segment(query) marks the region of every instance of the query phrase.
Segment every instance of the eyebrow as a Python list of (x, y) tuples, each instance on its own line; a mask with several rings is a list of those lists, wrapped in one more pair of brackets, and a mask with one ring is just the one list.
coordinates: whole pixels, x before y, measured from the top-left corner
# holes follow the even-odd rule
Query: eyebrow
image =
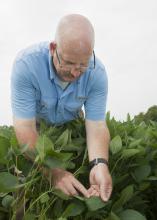
[(75, 63), (64, 59), (61, 54), (60, 57), (64, 62), (68, 63), (75, 64)]
[[(68, 60), (63, 59), (63, 58), (60, 54), (60, 58), (65, 62), (71, 64), (77, 64), (73, 62)], [(84, 63), (80, 63), (80, 65), (84, 65)]]

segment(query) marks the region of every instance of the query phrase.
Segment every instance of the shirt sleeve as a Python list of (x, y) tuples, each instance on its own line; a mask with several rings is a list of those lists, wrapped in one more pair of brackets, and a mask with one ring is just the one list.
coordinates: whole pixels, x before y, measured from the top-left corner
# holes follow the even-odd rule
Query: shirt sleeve
[(30, 71), (26, 63), (22, 60), (17, 60), (19, 61), (15, 61), (13, 65), (11, 77), (11, 102), (12, 112), (14, 116), (18, 118), (29, 119), (34, 118), (36, 114), (36, 108), (35, 89), (31, 81), (30, 72)]
[(107, 75), (105, 69), (101, 68), (98, 71), (93, 74), (93, 78), (90, 80), (92, 81), (90, 90), (89, 91), (87, 99), (84, 105), (85, 109), (85, 119), (93, 120), (97, 121), (98, 120), (105, 120), (106, 108), (107, 97), (108, 91), (108, 82)]

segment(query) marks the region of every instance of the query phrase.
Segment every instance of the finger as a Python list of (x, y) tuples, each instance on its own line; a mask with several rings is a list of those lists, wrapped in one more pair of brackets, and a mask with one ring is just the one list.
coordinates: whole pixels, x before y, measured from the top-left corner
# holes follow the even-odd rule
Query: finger
[(91, 196), (99, 196), (99, 193), (95, 190), (93, 190), (90, 195)]
[(79, 191), (86, 197), (89, 198), (90, 196), (90, 194), (89, 194), (87, 189), (76, 179), (74, 178), (72, 182), (73, 186)]
[(63, 188), (57, 187), (55, 187), (55, 188), (60, 190), (67, 195), (70, 196), (70, 194), (66, 188), (62, 187)]
[(96, 190), (96, 191), (100, 191), (100, 189), (98, 185), (92, 185), (92, 188)]
[(99, 186), (94, 184), (92, 185), (91, 185), (89, 189), (94, 189), (99, 191)]
[(91, 189), (89, 193), (91, 197), (93, 195), (94, 195), (96, 191), (93, 189)]
[(75, 188), (73, 186), (70, 191), (70, 193), (72, 196), (77, 195), (79, 195)]
[(96, 191), (92, 193), (94, 194), (91, 196), (94, 196), (99, 197), (100, 195), (100, 193)]
[(95, 196), (99, 197), (100, 195), (100, 193), (98, 192), (96, 192)]
[(91, 185), (91, 186), (88, 190), (88, 191), (90, 195), (94, 192), (98, 192), (98, 195), (100, 190), (98, 185)]
[(73, 183), (69, 184), (65, 184), (64, 187), (66, 190), (67, 192), (68, 190), (69, 195), (73, 195), (71, 196), (76, 195), (80, 195), (78, 193), (72, 184)]
[(91, 194), (93, 190), (93, 188), (91, 186), (88, 190), (88, 193)]

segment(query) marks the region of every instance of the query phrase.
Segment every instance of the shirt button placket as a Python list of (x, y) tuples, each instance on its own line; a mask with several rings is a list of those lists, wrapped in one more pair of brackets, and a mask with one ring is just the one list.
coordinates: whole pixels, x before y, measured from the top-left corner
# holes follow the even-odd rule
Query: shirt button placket
[(62, 114), (62, 105), (61, 98), (59, 98), (58, 103), (58, 111), (60, 118)]

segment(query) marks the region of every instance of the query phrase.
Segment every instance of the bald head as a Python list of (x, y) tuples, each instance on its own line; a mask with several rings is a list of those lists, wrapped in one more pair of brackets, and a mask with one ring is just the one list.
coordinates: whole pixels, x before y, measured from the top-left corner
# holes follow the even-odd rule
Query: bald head
[(77, 14), (69, 14), (71, 15), (64, 16), (60, 21), (57, 27), (55, 38), (57, 45), (58, 46), (64, 51), (65, 50), (73, 50), (73, 52), (90, 53), (93, 51), (94, 45), (94, 30), (92, 25), (89, 20), (85, 17), (81, 15)]

